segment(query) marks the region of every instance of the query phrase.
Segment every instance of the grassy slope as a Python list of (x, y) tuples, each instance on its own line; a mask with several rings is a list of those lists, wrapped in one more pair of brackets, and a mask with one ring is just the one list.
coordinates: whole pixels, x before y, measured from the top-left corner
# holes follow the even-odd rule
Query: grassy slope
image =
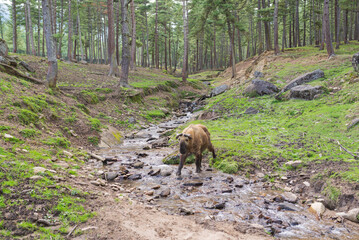
[[(320, 173), (313, 177), (324, 177), (359, 182), (358, 161), (340, 148), (332, 139), (338, 140), (344, 146), (352, 152), (359, 152), (359, 125), (348, 130), (346, 125), (359, 116), (359, 83), (354, 80), (358, 78), (351, 65), (351, 57), (359, 47), (356, 42), (346, 46), (341, 46), (335, 59), (328, 60), (325, 52), (312, 47), (290, 49), (278, 57), (271, 56), (264, 69), (265, 78), (282, 88), (287, 82), (304, 73), (317, 69), (322, 69), (325, 73), (325, 78), (319, 79), (310, 83), (312, 85), (321, 85), (325, 87), (325, 94), (313, 101), (293, 100), (277, 101), (271, 96), (252, 98), (243, 97), (242, 92), (246, 85), (238, 84), (233, 86), (230, 91), (209, 100), (205, 110), (214, 112), (223, 118), (209, 121), (196, 121), (207, 125), (211, 133), (212, 140), (219, 153), (217, 160), (210, 159), (216, 167), (226, 172), (233, 173), (240, 171), (249, 174), (259, 171), (265, 171), (269, 179), (273, 179), (272, 175), (282, 174), (291, 169), (285, 166), (286, 161), (301, 160), (305, 163), (299, 171), (307, 171), (318, 168)], [(244, 114), (245, 110), (250, 107), (260, 110), (259, 114), (251, 115)], [(328, 167), (334, 163), (333, 168)]]
[[(106, 76), (108, 66), (70, 64), (59, 62), (59, 81), (60, 91), (52, 91), (45, 88), (0, 72), (0, 239), (10, 239), (31, 234), (37, 239), (62, 239), (75, 224), (85, 221), (96, 213), (89, 211), (84, 203), (92, 194), (72, 187), (68, 179), (77, 179), (88, 157), (85, 151), (78, 148), (93, 149), (99, 142), (101, 129), (111, 125), (126, 132), (138, 129), (150, 123), (155, 123), (166, 117), (177, 105), (180, 98), (199, 95), (203, 86), (197, 80), (181, 87), (178, 79), (158, 71), (141, 69), (130, 75), (130, 83), (134, 88), (121, 90), (120, 97), (111, 97), (118, 79)], [(45, 80), (47, 65), (45, 59), (33, 56), (17, 55), (37, 69), (33, 76)], [(57, 227), (49, 228), (36, 221), (37, 218), (46, 219), (50, 224), (57, 223)], [(43, 167), (50, 170), (35, 174), (34, 167)], [(131, 125), (128, 121), (128, 117), (134, 117), (138, 122)], [(64, 150), (71, 152), (74, 156), (68, 156)], [(10, 134), (14, 138), (6, 138), (4, 134)], [(74, 234), (81, 234), (78, 230)]]

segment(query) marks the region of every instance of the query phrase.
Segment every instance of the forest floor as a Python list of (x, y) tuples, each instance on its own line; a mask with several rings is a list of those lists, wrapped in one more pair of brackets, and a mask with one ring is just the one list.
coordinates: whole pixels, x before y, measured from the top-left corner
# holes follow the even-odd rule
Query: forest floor
[[(330, 209), (346, 211), (358, 205), (357, 191), (359, 179), (358, 162), (330, 139), (334, 139), (353, 152), (359, 152), (358, 126), (347, 130), (347, 125), (359, 115), (357, 75), (353, 73), (350, 60), (358, 45), (353, 43), (341, 48), (334, 59), (327, 60), (325, 53), (311, 47), (289, 49), (278, 57), (269, 52), (237, 64), (237, 79), (230, 79), (230, 69), (223, 72), (202, 72), (191, 76), (190, 82), (183, 84), (179, 79), (166, 74), (160, 70), (139, 68), (130, 73), (129, 83), (134, 88), (121, 90), (119, 95), (114, 95), (118, 79), (107, 76), (108, 66), (92, 64), (88, 65), (59, 62), (58, 91), (53, 91), (7, 74), (0, 72), (0, 220), (0, 239), (61, 239), (66, 238), (89, 239), (270, 239), (269, 231), (254, 224), (240, 227), (232, 222), (218, 222), (192, 215), (188, 216), (170, 215), (157, 206), (150, 205), (130, 196), (134, 190), (119, 183), (109, 184), (98, 179), (97, 170), (90, 164), (88, 152), (98, 152), (98, 146), (105, 144), (100, 137), (112, 127), (116, 128), (115, 141), (121, 142), (127, 136), (172, 118), (181, 104), (186, 104), (206, 94), (211, 89), (201, 81), (210, 80), (212, 87), (227, 83), (232, 88), (225, 93), (206, 100), (206, 105), (198, 109), (210, 116), (210, 120), (194, 120), (208, 126), (218, 155), (217, 160), (205, 155), (205, 164), (235, 176), (240, 176), (254, 182), (266, 182), (269, 188), (294, 192), (303, 206), (311, 200), (323, 198)], [(299, 75), (319, 68), (325, 72), (325, 77), (309, 84), (322, 85), (327, 90), (320, 98), (312, 101), (290, 100), (277, 101), (271, 96), (252, 98), (242, 97), (242, 91), (249, 83), (254, 71), (263, 71), (264, 78), (281, 88), (290, 80)], [(37, 70), (30, 75), (45, 80), (47, 65), (45, 58), (22, 55), (16, 55)], [(286, 166), (285, 162), (301, 159), (301, 166), (294, 168)], [(169, 143), (175, 146), (174, 131), (168, 131)], [(252, 115), (243, 113), (251, 106), (260, 112)], [(188, 123), (175, 131), (180, 131)]]

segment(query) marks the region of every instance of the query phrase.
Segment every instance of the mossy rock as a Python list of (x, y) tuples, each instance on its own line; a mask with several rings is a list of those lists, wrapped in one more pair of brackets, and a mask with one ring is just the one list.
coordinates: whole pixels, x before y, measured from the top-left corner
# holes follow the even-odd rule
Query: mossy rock
[[(180, 160), (180, 156), (179, 151), (175, 151), (166, 157), (162, 160), (164, 164), (172, 165), (179, 164)], [(193, 154), (188, 157), (187, 158), (185, 164), (191, 164), (195, 162), (195, 157)]]

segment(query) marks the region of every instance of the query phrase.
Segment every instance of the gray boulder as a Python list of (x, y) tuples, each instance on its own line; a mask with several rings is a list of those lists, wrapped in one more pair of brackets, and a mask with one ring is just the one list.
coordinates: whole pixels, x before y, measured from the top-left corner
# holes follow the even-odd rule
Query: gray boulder
[(259, 96), (275, 94), (275, 93), (279, 92), (279, 89), (273, 84), (269, 82), (262, 80), (258, 79), (254, 79), (250, 85), (245, 89), (243, 94), (247, 96), (252, 97), (259, 95)]
[(6, 40), (4, 40), (0, 38), (0, 56), (5, 57), (9, 56), (8, 55), (8, 47), (5, 41)]
[(298, 99), (313, 100), (315, 97), (316, 96), (323, 93), (322, 86), (316, 86), (304, 85), (300, 85), (292, 88), (291, 87), (290, 94), (290, 98), (294, 99)]
[(213, 89), (210, 95), (210, 97), (213, 97), (223, 93), (229, 89), (229, 86), (225, 84), (220, 86), (219, 86)]
[(289, 83), (275, 96), (277, 100), (281, 99), (281, 94), (293, 88), (294, 87), (313, 81), (320, 78), (324, 77), (324, 72), (321, 70), (319, 69), (312, 72), (307, 73), (296, 78)]
[(262, 72), (256, 71), (254, 73), (254, 78), (263, 78), (264, 76)]
[(359, 52), (355, 54), (354, 54), (352, 58), (352, 65), (355, 71), (358, 72), (359, 72), (359, 65), (358, 67), (359, 63)]
[(337, 216), (339, 216), (345, 219), (349, 220), (353, 222), (359, 223), (359, 218), (358, 220), (359, 214), (359, 208), (354, 208), (356, 209), (352, 209), (346, 213), (345, 212), (341, 212), (337, 213)]

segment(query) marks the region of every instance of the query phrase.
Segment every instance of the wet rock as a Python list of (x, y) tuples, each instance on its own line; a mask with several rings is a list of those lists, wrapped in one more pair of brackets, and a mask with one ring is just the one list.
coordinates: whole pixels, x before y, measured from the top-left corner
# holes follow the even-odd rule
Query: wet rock
[(224, 85), (219, 86), (215, 88), (211, 91), (210, 97), (213, 97), (223, 93), (229, 89), (229, 86), (224, 84)]
[(302, 164), (302, 161), (299, 160), (295, 161), (290, 161), (284, 164), (287, 166), (289, 166), (293, 168), (297, 168), (298, 166)]
[(102, 130), (100, 138), (101, 140), (99, 144), (99, 147), (111, 147), (122, 143), (123, 141), (123, 134), (115, 128), (111, 126), (108, 126)]
[(108, 181), (111, 181), (118, 177), (118, 173), (116, 172), (106, 172), (104, 175), (104, 179)]
[(143, 168), (144, 164), (143, 162), (137, 162), (133, 164), (133, 167), (137, 169), (142, 168)]
[(298, 197), (294, 194), (290, 192), (286, 192), (282, 194), (283, 197), (285, 201), (293, 203), (296, 203), (298, 199)]
[(235, 184), (235, 187), (238, 188), (243, 188), (244, 185), (241, 183), (237, 184)]
[(154, 149), (155, 148), (160, 148), (167, 147), (169, 146), (168, 139), (167, 137), (163, 138), (157, 140), (153, 142), (152, 143), (151, 147)]
[(278, 206), (278, 210), (296, 211), (300, 211), (300, 208), (296, 207), (294, 204), (286, 202), (282, 202), (284, 203), (280, 203)]
[(223, 188), (222, 193), (231, 193), (234, 191), (231, 189), (224, 189)]
[(354, 208), (356, 209), (352, 209), (346, 213), (344, 212), (340, 212), (336, 214), (336, 215), (348, 220), (352, 221), (353, 222), (359, 223), (359, 208)]
[(154, 192), (152, 189), (151, 191), (147, 191), (143, 194), (150, 196), (151, 196), (155, 193)]
[(42, 173), (46, 171), (48, 169), (41, 167), (35, 167), (33, 168), (34, 174)]
[(208, 202), (204, 207), (204, 208), (209, 209), (216, 209), (221, 210), (225, 208), (225, 202), (220, 202), (222, 203), (215, 203), (212, 205), (211, 206)]
[(154, 170), (152, 169), (149, 173), (148, 171), (148, 175), (153, 176), (157, 176), (159, 173), (160, 175), (161, 169)]
[(104, 174), (104, 171), (100, 170), (95, 173), (96, 176), (100, 176)]
[(163, 166), (159, 166), (160, 171), (160, 175), (163, 176), (169, 176), (171, 175), (173, 170), (172, 169), (171, 167), (164, 165)]
[(276, 195), (278, 196), (275, 196), (272, 200), (276, 202), (283, 202), (284, 201), (284, 197), (280, 195)]
[(261, 173), (257, 173), (257, 177), (260, 178), (264, 178), (265, 176), (265, 174), (264, 174), (260, 172)]
[(137, 180), (142, 179), (142, 175), (140, 174), (136, 174), (129, 176), (128, 179), (131, 180)]
[(151, 188), (153, 189), (158, 189), (162, 186), (158, 185), (156, 185)]
[(279, 89), (273, 84), (269, 82), (262, 80), (258, 79), (254, 79), (250, 85), (244, 90), (243, 95), (251, 97), (267, 95), (271, 95), (276, 93), (279, 92)]
[(182, 207), (179, 209), (180, 215), (193, 215), (194, 213), (190, 210), (183, 207)]
[(162, 197), (166, 197), (170, 195), (171, 193), (171, 192), (170, 188), (167, 188), (161, 192), (160, 195)]
[(144, 149), (142, 150), (150, 150), (150, 146), (146, 146), (142, 148)]
[(296, 86), (290, 89), (290, 98), (293, 99), (297, 99), (312, 100), (318, 96), (323, 93), (322, 86), (301, 85), (300, 85), (298, 86)]
[(185, 186), (192, 186), (196, 187), (204, 185), (203, 184), (203, 182), (199, 181), (189, 181), (191, 182), (187, 182), (182, 185)]
[(310, 212), (314, 214), (319, 218), (321, 218), (322, 214), (324, 213), (326, 209), (323, 203), (319, 202), (315, 202), (312, 204), (311, 205), (309, 209), (309, 213)]

